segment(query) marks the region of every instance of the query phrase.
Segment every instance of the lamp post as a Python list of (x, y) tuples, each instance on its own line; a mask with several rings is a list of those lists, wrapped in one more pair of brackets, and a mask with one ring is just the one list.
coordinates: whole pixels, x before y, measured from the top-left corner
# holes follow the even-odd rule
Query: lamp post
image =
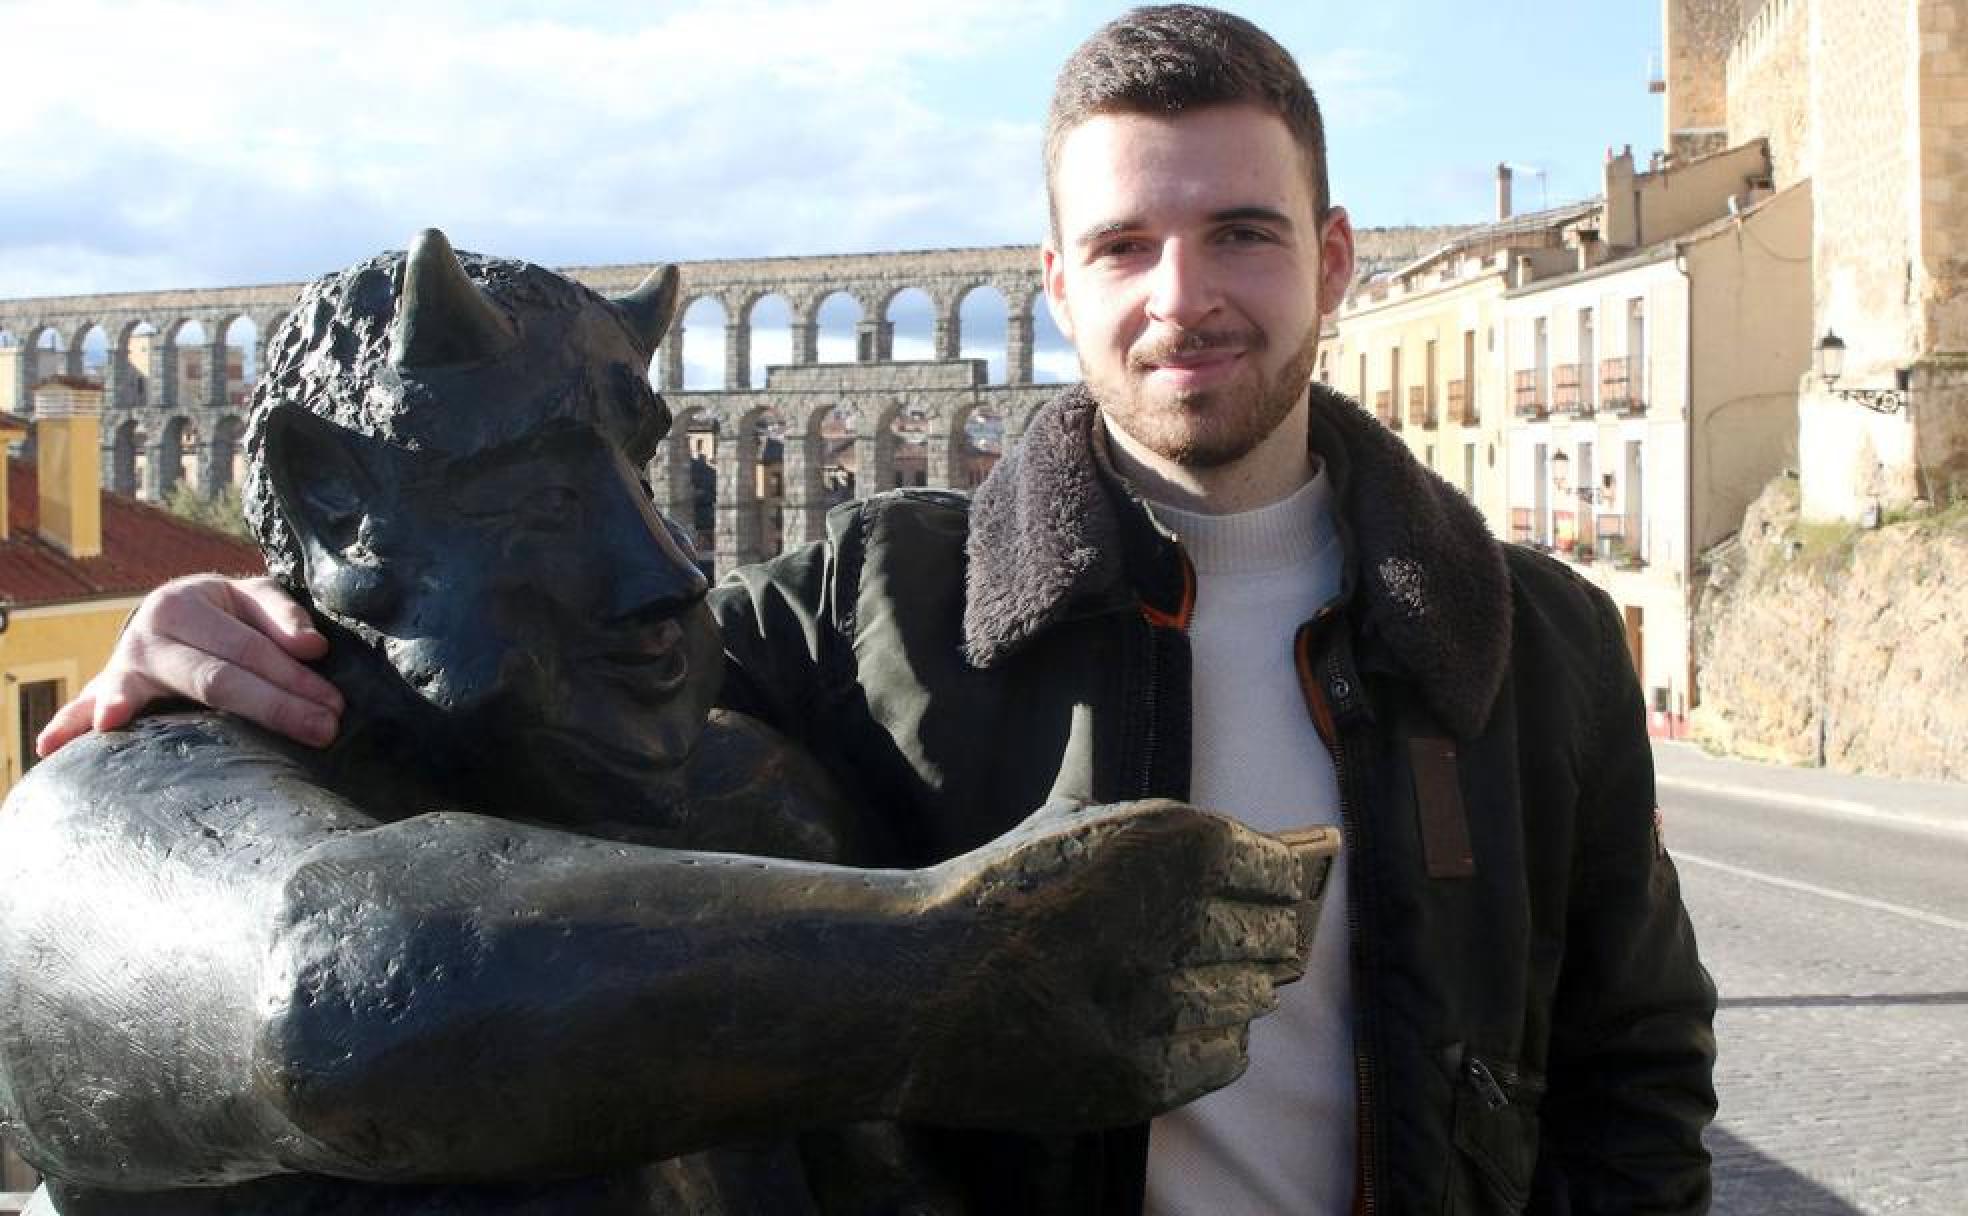
[(1882, 414), (1901, 412), (1907, 408), (1910, 370), (1903, 367), (1895, 370), (1896, 387), (1889, 389), (1840, 389), (1835, 384), (1843, 376), (1846, 345), (1829, 327), (1816, 346), (1814, 353), (1815, 370), (1830, 395)]

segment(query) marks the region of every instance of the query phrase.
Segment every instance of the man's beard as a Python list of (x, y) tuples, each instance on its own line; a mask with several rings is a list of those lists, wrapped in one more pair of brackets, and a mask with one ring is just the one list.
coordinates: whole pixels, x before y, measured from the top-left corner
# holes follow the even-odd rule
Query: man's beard
[(1258, 373), (1215, 389), (1177, 393), (1159, 400), (1146, 400), (1143, 381), (1153, 366), (1177, 352), (1190, 353), (1222, 348), (1242, 351), (1248, 369), (1270, 345), (1262, 331), (1192, 331), (1177, 342), (1131, 352), (1120, 384), (1088, 376), (1088, 385), (1104, 415), (1130, 437), (1156, 455), (1184, 467), (1209, 469), (1231, 464), (1253, 450), (1287, 418), (1306, 393), (1316, 361), (1319, 333), (1316, 325), (1305, 334), (1290, 358), (1269, 377)]

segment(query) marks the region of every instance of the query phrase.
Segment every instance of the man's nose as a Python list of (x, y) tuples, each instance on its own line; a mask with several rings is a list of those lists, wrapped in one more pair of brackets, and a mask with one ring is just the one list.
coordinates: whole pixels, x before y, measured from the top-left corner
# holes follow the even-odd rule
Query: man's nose
[(1185, 328), (1194, 328), (1215, 306), (1215, 288), (1206, 260), (1201, 251), (1184, 239), (1174, 238), (1162, 242), (1157, 260), (1151, 271), (1147, 308), (1150, 319)]

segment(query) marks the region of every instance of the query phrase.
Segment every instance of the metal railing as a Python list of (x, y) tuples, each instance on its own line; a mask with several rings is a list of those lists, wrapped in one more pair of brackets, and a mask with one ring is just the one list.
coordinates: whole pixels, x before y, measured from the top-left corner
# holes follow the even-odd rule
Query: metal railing
[(1409, 386), (1407, 420), (1410, 425), (1426, 428), (1432, 428), (1436, 425), (1432, 400), (1425, 387), (1420, 385)]
[(1513, 409), (1518, 418), (1541, 419), (1546, 415), (1546, 404), (1541, 391), (1540, 374), (1537, 369), (1527, 369), (1514, 372)]
[(1447, 398), (1449, 418), (1452, 424), (1462, 426), (1476, 425), (1478, 421), (1472, 396), (1469, 391), (1470, 383), (1465, 379), (1458, 379), (1447, 382)]
[(1600, 367), (1600, 407), (1626, 417), (1638, 416), (1645, 413), (1644, 368), (1640, 359), (1634, 355), (1602, 359)]

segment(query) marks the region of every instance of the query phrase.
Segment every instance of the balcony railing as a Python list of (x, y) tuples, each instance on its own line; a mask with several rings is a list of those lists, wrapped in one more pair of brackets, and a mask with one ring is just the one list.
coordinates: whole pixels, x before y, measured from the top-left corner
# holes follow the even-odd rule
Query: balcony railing
[(1432, 400), (1425, 387), (1420, 385), (1410, 386), (1408, 393), (1407, 421), (1410, 425), (1426, 428), (1434, 428), (1436, 424)]
[(1394, 401), (1394, 396), (1392, 390), (1377, 390), (1374, 395), (1374, 412), (1380, 422), (1391, 429), (1399, 429), (1400, 421)]
[(1527, 369), (1514, 372), (1513, 410), (1517, 418), (1540, 419), (1546, 417), (1546, 404), (1541, 393), (1540, 374), (1537, 369)]
[(1478, 421), (1473, 401), (1469, 392), (1469, 381), (1465, 379), (1458, 379), (1447, 382), (1447, 398), (1449, 419), (1452, 425), (1465, 426), (1476, 425)]
[(1581, 369), (1579, 364), (1558, 364), (1553, 370), (1552, 410), (1556, 412), (1572, 416), (1583, 416), (1591, 413), (1590, 399), (1581, 391)]
[(1646, 410), (1644, 395), (1644, 368), (1640, 359), (1632, 356), (1602, 359), (1600, 373), (1601, 407), (1624, 417), (1642, 416)]

